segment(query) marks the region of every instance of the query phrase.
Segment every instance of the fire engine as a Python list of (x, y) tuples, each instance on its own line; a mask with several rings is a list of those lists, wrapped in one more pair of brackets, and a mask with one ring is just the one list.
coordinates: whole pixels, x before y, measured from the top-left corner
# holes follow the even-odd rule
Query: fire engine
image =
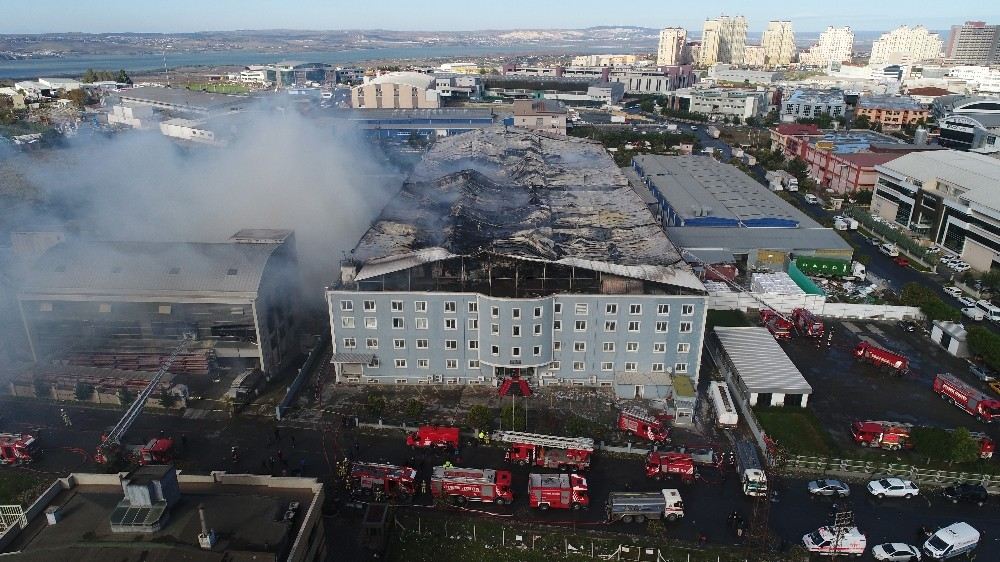
[(908, 360), (906, 356), (881, 348), (867, 342), (861, 342), (854, 348), (854, 355), (859, 359), (870, 363), (876, 366), (884, 366), (895, 370), (899, 375), (908, 372)]
[[(914, 446), (910, 438), (911, 433), (916, 426), (912, 424), (886, 421), (860, 421), (852, 423), (851, 432), (854, 440), (863, 447), (870, 447), (891, 450), (909, 449)], [(980, 458), (987, 459), (992, 458), (995, 448), (995, 442), (987, 434), (979, 432), (970, 432), (971, 436), (978, 442)]]
[(441, 466), (437, 466), (432, 469), (431, 484), (431, 492), (434, 498), (450, 498), (453, 503), (460, 504), (470, 501), (492, 502), (498, 505), (509, 505), (513, 500), (511, 485), (512, 478), (511, 472), (504, 470), (461, 468)]
[(353, 499), (371, 499), (378, 501), (389, 498), (407, 502), (415, 494), (416, 488), (415, 482), (417, 471), (409, 467), (377, 463), (356, 462), (352, 465), (347, 482), (347, 487)]
[(812, 312), (804, 308), (795, 308), (792, 312), (792, 319), (799, 333), (809, 337), (822, 338), (824, 334), (825, 328), (823, 322), (816, 317)]
[(528, 491), (530, 507), (545, 510), (550, 508), (575, 510), (587, 508), (589, 504), (588, 486), (587, 481), (583, 476), (576, 474), (546, 474), (530, 473)]
[(789, 339), (792, 337), (792, 330), (793, 326), (792, 322), (783, 317), (773, 309), (766, 308), (760, 310), (760, 316), (761, 324), (768, 329), (768, 330), (776, 340)]
[(33, 459), (33, 455), (38, 451), (37, 441), (32, 435), (24, 434), (0, 433), (0, 465), (16, 465), (30, 463)]
[(590, 438), (573, 438), (512, 431), (499, 431), (494, 433), (493, 440), (512, 444), (505, 455), (505, 461), (517, 464), (559, 469), (585, 470), (589, 468), (595, 442)]
[(620, 410), (617, 422), (617, 430), (630, 433), (659, 445), (670, 441), (670, 431), (662, 417), (656, 416), (643, 409), (633, 406), (628, 406)]
[(1000, 418), (1000, 400), (995, 400), (950, 374), (938, 374), (934, 379), (933, 388), (942, 398), (950, 402), (972, 416), (985, 423), (991, 423), (995, 420)]
[(420, 426), (416, 432), (407, 435), (406, 440), (406, 445), (415, 448), (457, 448), (459, 445), (459, 429), (455, 427), (435, 426)]
[(666, 476), (676, 476), (685, 484), (693, 484), (695, 477), (695, 466), (691, 455), (686, 453), (672, 452), (661, 452), (655, 451), (647, 454), (646, 463), (646, 473), (647, 477), (659, 480)]
[(174, 446), (174, 439), (170, 438), (154, 438), (143, 445), (132, 447), (127, 447), (131, 456), (138, 465), (159, 464), (166, 464), (171, 462), (173, 458)]

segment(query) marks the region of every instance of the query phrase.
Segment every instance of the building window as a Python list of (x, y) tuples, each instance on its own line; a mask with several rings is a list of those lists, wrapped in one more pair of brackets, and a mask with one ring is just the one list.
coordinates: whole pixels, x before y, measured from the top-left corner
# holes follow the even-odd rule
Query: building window
[(606, 352), (614, 352), (615, 350), (615, 342), (604, 342), (603, 345), (603, 351)]
[(553, 323), (553, 330), (556, 331), (561, 331), (561, 320), (554, 320)]
[(562, 310), (562, 303), (554, 303), (553, 306), (553, 310), (554, 314), (561, 314)]
[(688, 353), (690, 350), (690, 343), (678, 343), (677, 346), (677, 353)]
[(110, 313), (111, 311), (111, 305), (108, 303), (103, 303), (99, 304), (99, 312), (102, 313)]
[(480, 363), (478, 359), (470, 359), (468, 362), (468, 368), (471, 369), (479, 369), (480, 367)]
[(533, 356), (537, 357), (541, 355), (541, 347), (539, 346), (535, 346), (532, 348), (533, 354)]
[(356, 347), (356, 342), (355, 338), (344, 338), (343, 341), (343, 347), (346, 349), (355, 349)]
[(633, 362), (626, 362), (625, 365), (625, 369), (623, 369), (627, 372), (636, 372), (637, 370), (637, 363)]
[(491, 318), (499, 318), (500, 311), (499, 307), (495, 306), (491, 306)]
[(453, 318), (446, 318), (444, 322), (444, 330), (457, 330), (457, 319)]
[(363, 305), (364, 311), (376, 311), (376, 302), (373, 300), (364, 300)]
[(402, 312), (403, 310), (403, 301), (394, 300), (390, 303), (391, 307), (391, 311), (396, 312)]
[(446, 340), (445, 343), (446, 350), (456, 350), (458, 349), (457, 340)]
[(686, 363), (675, 363), (674, 370), (675, 373), (684, 374), (682, 373), (687, 373), (688, 368), (688, 364)]
[(668, 330), (668, 326), (666, 321), (657, 321), (655, 324), (655, 333), (666, 333)]
[(512, 328), (512, 337), (520, 337), (521, 335), (521, 329), (519, 325), (513, 325)]
[(542, 316), (542, 307), (534, 307), (533, 316), (535, 318), (541, 318)]
[(553, 350), (556, 351), (561, 351), (561, 341), (556, 340), (556, 341), (551, 342), (553, 343)]
[(367, 338), (366, 341), (366, 348), (369, 349), (378, 349), (378, 339), (376, 338)]
[(691, 333), (692, 331), (692, 322), (688, 321), (684, 321), (686, 322), (680, 322), (680, 326), (679, 331), (681, 333)]
[(365, 325), (365, 329), (377, 329), (377, 318), (373, 317), (364, 317)]
[(419, 349), (428, 349), (429, 347), (429, 341), (426, 339), (417, 339), (416, 342), (416, 348)]
[(371, 361), (370, 361), (368, 366), (371, 368), (379, 368), (380, 366), (380, 362), (378, 358), (376, 357), (372, 357)]
[(669, 315), (670, 305), (668, 304), (658, 304), (657, 307), (657, 314), (660, 315)]
[(665, 353), (666, 351), (666, 343), (662, 342), (657, 342), (653, 343), (653, 352), (656, 353)]
[(610, 303), (606, 304), (606, 314), (613, 315), (613, 314), (617, 314), (618, 309), (616, 303)]
[(640, 322), (638, 321), (629, 321), (628, 324), (628, 331), (631, 332), (639, 332), (640, 330)]
[(455, 313), (457, 310), (457, 306), (455, 301), (444, 301), (444, 313)]
[(582, 342), (578, 341), (574, 343), (574, 351), (577, 352), (585, 352), (586, 350), (586, 342)]
[(682, 307), (682, 313), (681, 311), (682, 316), (693, 316), (695, 307), (690, 304), (683, 304)]
[(604, 330), (606, 332), (611, 333), (616, 331), (616, 321), (605, 321)]
[(651, 367), (651, 371), (655, 373), (660, 373), (664, 372), (664, 364), (662, 363), (653, 363)]
[(426, 369), (429, 368), (429, 360), (425, 358), (423, 359), (418, 359), (417, 362), (417, 367), (422, 369)]
[(521, 348), (519, 347), (512, 347), (512, 352), (511, 350), (512, 357), (520, 357), (521, 352)]
[(468, 349), (471, 350), (478, 350), (479, 348), (479, 341), (477, 340), (468, 340)]
[(512, 308), (511, 311), (512, 319), (516, 320), (521, 318), (521, 312), (520, 308)]
[(629, 309), (629, 314), (632, 315), (637, 315), (641, 314), (641, 304), (630, 304)]
[(420, 318), (415, 318), (415, 328), (419, 330), (424, 330), (428, 329), (428, 320), (425, 316)]
[(340, 307), (342, 312), (348, 312), (353, 311), (353, 301), (347, 300), (340, 300)]
[(613, 371), (613, 363), (611, 362), (602, 362), (601, 365), (601, 370), (604, 371)]
[(355, 328), (355, 317), (342, 317), (342, 328)]
[(578, 372), (583, 371), (585, 370), (585, 366), (584, 362), (580, 361), (575, 361), (577, 362), (573, 362), (573, 370)]
[(471, 313), (478, 313), (478, 301), (469, 301), (468, 304), (468, 312)]
[(638, 352), (639, 345), (638, 342), (627, 342), (626, 345), (626, 352)]
[(395, 367), (398, 368), (406, 368), (407, 364), (406, 359), (398, 358), (396, 359), (395, 360)]
[(403, 317), (392, 317), (392, 325), (393, 329), (405, 329), (405, 322)]
[(499, 335), (499, 324), (493, 323), (491, 325), (491, 335), (495, 336)]
[(575, 331), (580, 332), (586, 331), (586, 328), (587, 324), (585, 320), (579, 320), (575, 321)]
[(446, 362), (446, 369), (447, 369), (451, 370), (459, 368), (457, 366), (457, 360), (455, 359), (447, 359)]
[(393, 342), (394, 349), (405, 349), (405, 340), (403, 339), (394, 339)]
[(427, 309), (427, 301), (416, 301), (414, 304), (415, 312), (420, 313), (426, 313)]
[(467, 322), (468, 329), (471, 330), (478, 330), (478, 318), (469, 318)]
[(533, 334), (537, 336), (542, 334), (542, 325), (540, 324), (534, 324), (533, 327)]
[(575, 303), (575, 313), (578, 315), (584, 315), (588, 314), (588, 303)]
[(561, 362), (559, 361), (552, 361), (550, 365), (550, 369), (553, 370), (559, 370), (561, 367)]
[(494, 356), (499, 356), (499, 346), (497, 345), (492, 345), (491, 348), (491, 355)]

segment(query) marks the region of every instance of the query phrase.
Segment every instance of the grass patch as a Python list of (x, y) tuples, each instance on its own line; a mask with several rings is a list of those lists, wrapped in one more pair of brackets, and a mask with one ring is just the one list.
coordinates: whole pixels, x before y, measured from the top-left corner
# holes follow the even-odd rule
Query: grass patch
[(706, 331), (709, 331), (716, 326), (731, 327), (747, 327), (753, 325), (742, 310), (708, 310), (706, 322), (707, 326)]
[(754, 411), (762, 427), (769, 437), (791, 454), (822, 456), (832, 456), (836, 448), (814, 414), (808, 410), (776, 407), (777, 408), (755, 408)]
[(33, 499), (33, 492), (44, 482), (34, 474), (22, 470), (7, 468), (3, 468), (0, 472), (0, 505), (7, 505), (18, 504), (26, 507)]

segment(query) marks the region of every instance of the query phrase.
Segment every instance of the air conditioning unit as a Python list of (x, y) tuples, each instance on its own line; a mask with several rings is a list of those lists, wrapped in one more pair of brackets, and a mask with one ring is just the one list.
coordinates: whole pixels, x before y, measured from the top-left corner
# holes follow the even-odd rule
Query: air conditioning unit
[(345, 378), (345, 382), (350, 383), (360, 383), (360, 377), (354, 376), (350, 376), (352, 377), (347, 377)]
[(476, 380), (481, 383), (483, 383), (486, 381), (486, 377), (484, 376), (479, 376)]
[(379, 379), (375, 378), (367, 378), (365, 382), (369, 384), (377, 384), (379, 383)]
[(597, 384), (597, 377), (596, 375), (592, 375), (591, 378), (591, 384)]
[(439, 374), (434, 374), (433, 377), (433, 382), (438, 383), (442, 383), (443, 381), (443, 375)]

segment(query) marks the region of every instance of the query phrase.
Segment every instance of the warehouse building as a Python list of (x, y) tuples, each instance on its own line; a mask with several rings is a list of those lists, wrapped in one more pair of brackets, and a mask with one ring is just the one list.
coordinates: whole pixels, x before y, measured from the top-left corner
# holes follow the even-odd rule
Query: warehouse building
[(754, 406), (795, 406), (806, 407), (812, 388), (766, 328), (760, 327), (722, 327), (716, 326), (707, 344), (708, 351), (730, 386), (744, 403)]
[(517, 130), (487, 129), (447, 138), (435, 144), (413, 171), (399, 196), (387, 205), (342, 266), (341, 282), (327, 290), (334, 352), (332, 360), (338, 382), (405, 384), (490, 384), (517, 374), (540, 384), (566, 384), (614, 387), (620, 396), (665, 399), (673, 396), (671, 374), (697, 383), (705, 313), (704, 289), (600, 144), (588, 140)]
[(493, 126), (505, 118), (510, 122), (510, 114), (500, 115), (490, 109), (472, 108), (449, 108), (432, 109), (379, 109), (349, 110), (337, 113), (337, 117), (361, 128), (369, 137), (381, 139), (393, 139), (406, 142), (415, 135), (421, 138), (441, 137), (450, 136)]
[(184, 88), (156, 87), (149, 86), (118, 91), (113, 97), (119, 105), (126, 107), (149, 107), (156, 111), (173, 116), (196, 116), (216, 115), (245, 109), (252, 102), (252, 98), (244, 96), (220, 94), (188, 90)]
[(193, 336), (197, 340), (171, 370), (203, 375), (216, 366), (259, 367), (270, 377), (298, 356), (299, 278), (293, 231), (283, 230), (242, 230), (223, 243), (66, 241), (49, 248), (32, 266), (17, 298), (34, 361), (133, 370), (154, 370), (181, 338)]

